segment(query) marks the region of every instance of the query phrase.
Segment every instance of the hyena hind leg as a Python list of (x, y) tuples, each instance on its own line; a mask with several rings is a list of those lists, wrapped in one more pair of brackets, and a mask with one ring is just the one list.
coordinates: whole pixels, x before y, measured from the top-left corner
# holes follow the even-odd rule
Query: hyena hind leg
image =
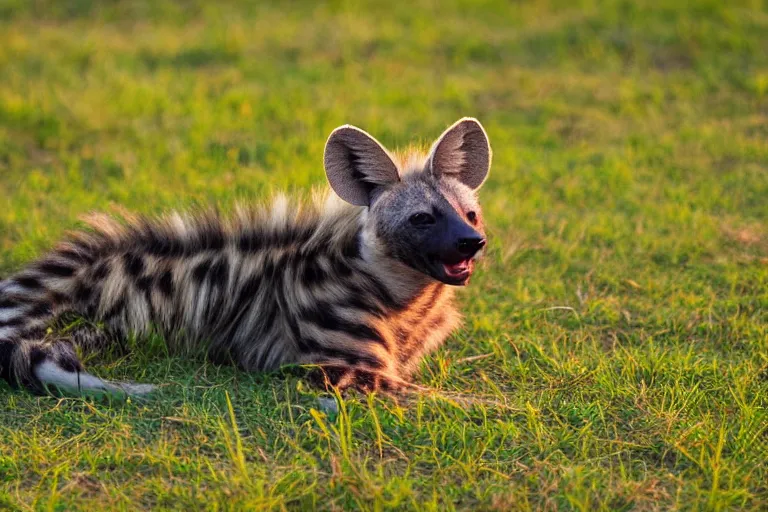
[(67, 394), (112, 394), (134, 396), (144, 395), (154, 390), (153, 385), (122, 382), (114, 382), (102, 379), (84, 371), (73, 345), (69, 339), (58, 338), (50, 340), (21, 340), (16, 347), (13, 357), (12, 366), (20, 383), (33, 390), (41, 393), (55, 389)]
[(106, 327), (92, 322), (82, 317), (71, 315), (64, 315), (56, 320), (52, 327), (52, 337), (70, 341), (83, 355), (100, 354), (105, 354), (125, 355), (128, 351), (124, 338)]

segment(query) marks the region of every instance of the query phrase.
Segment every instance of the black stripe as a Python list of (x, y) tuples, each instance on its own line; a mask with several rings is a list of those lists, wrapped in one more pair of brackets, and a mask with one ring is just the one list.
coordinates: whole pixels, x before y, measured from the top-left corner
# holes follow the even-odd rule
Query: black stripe
[(331, 331), (343, 332), (352, 336), (357, 339), (374, 341), (386, 346), (385, 341), (380, 333), (374, 328), (368, 325), (360, 323), (355, 323), (340, 317), (333, 310), (331, 305), (325, 304), (321, 304), (315, 309), (301, 311), (300, 315), (303, 319)]
[(314, 372), (310, 374), (310, 378), (319, 379), (321, 387), (325, 383), (326, 379), (333, 385), (336, 386), (350, 371), (350, 367), (335, 365), (327, 365), (322, 367), (319, 372)]
[(78, 359), (70, 343), (68, 342), (64, 342), (68, 345), (65, 349), (61, 344), (56, 346), (56, 364), (65, 371), (72, 373), (82, 371), (83, 369), (82, 365)]
[(260, 247), (274, 247), (279, 245), (282, 234), (271, 230), (253, 234), (260, 237), (257, 243)]
[(0, 299), (0, 309), (7, 308), (12, 308), (18, 305), (19, 304), (11, 299), (5, 298), (4, 299)]
[(83, 281), (76, 284), (73, 296), (73, 301), (81, 306), (85, 306), (87, 315), (92, 317), (96, 314), (101, 299), (102, 289), (98, 283), (85, 284)]
[(109, 273), (111, 269), (109, 262), (105, 261), (101, 261), (95, 268), (93, 274), (93, 278), (96, 280), (101, 280), (105, 278)]
[(377, 369), (384, 367), (384, 363), (374, 356), (366, 354), (358, 354), (335, 348), (330, 348), (322, 346), (318, 341), (310, 337), (302, 337), (298, 339), (298, 346), (300, 350), (305, 353), (316, 353), (329, 358), (336, 358), (344, 360), (348, 364), (354, 366), (358, 365), (362, 363)]
[(299, 340), (301, 337), (301, 331), (299, 326), (291, 311), (288, 307), (282, 291), (279, 287), (276, 287), (274, 297), (276, 299), (278, 308), (282, 316), (288, 325), (289, 329), (294, 340)]
[(430, 331), (434, 331), (440, 327), (445, 323), (446, 319), (444, 315), (440, 314), (429, 322), (428, 328)]
[(69, 298), (66, 294), (54, 291), (49, 292), (49, 296), (52, 303), (56, 305), (60, 305), (65, 304), (69, 302)]
[(173, 294), (173, 288), (172, 271), (166, 269), (157, 281), (156, 285), (164, 296), (171, 298)]
[(316, 228), (316, 224), (301, 226), (291, 226), (283, 229), (258, 231), (258, 230), (249, 230), (240, 234), (237, 241), (237, 245), (240, 250), (244, 252), (257, 252), (267, 248), (276, 247), (280, 247), (292, 244), (301, 244), (307, 241), (312, 235)]
[(251, 307), (253, 299), (258, 292), (261, 284), (261, 279), (257, 276), (250, 276), (241, 287), (238, 293), (237, 298), (230, 309), (229, 314), (218, 323), (226, 330), (225, 334), (237, 332), (245, 314)]
[(328, 275), (326, 271), (322, 267), (318, 259), (313, 259), (305, 262), (301, 277), (302, 285), (309, 286), (320, 284), (327, 279)]
[[(264, 322), (261, 328), (261, 336), (265, 336), (271, 329), (274, 324), (277, 317), (277, 308), (272, 305), (267, 312), (260, 311), (264, 318)], [(256, 362), (256, 368), (262, 368), (266, 361), (267, 357), (272, 350), (262, 350)]]
[(335, 275), (334, 277), (343, 278), (349, 277), (353, 272), (350, 266), (350, 262), (345, 260), (336, 258), (331, 261), (332, 268)]
[(402, 327), (397, 327), (395, 331), (395, 336), (399, 345), (401, 346), (405, 344), (408, 340), (410, 336), (412, 331), (406, 329)]
[(195, 280), (199, 283), (201, 283), (205, 280), (208, 273), (211, 267), (211, 260), (204, 260), (198, 264), (193, 270), (193, 276)]
[(72, 276), (75, 272), (75, 268), (72, 267), (65, 264), (53, 261), (47, 261), (41, 263), (38, 267), (38, 269), (46, 274), (53, 275), (59, 277), (68, 277)]
[(87, 305), (85, 309), (86, 316), (92, 318), (96, 318), (96, 317), (98, 310), (98, 301), (95, 301), (88, 304)]
[(293, 231), (290, 227), (286, 229), (280, 229), (276, 231), (274, 230), (268, 231), (263, 234), (263, 243), (270, 247), (278, 247), (289, 244), (293, 238)]
[[(68, 242), (75, 248), (73, 250), (80, 254), (88, 255), (87, 259), (92, 260), (94, 252), (97, 251), (102, 252), (109, 247), (108, 240), (100, 240), (94, 244), (89, 238), (88, 240), (82, 239), (72, 239)], [(71, 250), (66, 252), (72, 252)]]
[(404, 362), (410, 359), (417, 350), (421, 346), (421, 342), (419, 338), (426, 332), (436, 331), (447, 319), (445, 315), (441, 313), (427, 323), (425, 330), (423, 322), (417, 327), (418, 331), (417, 333), (415, 328), (410, 334), (416, 332), (417, 336), (414, 337), (411, 344), (406, 344), (407, 340), (403, 340), (403, 344), (400, 348), (402, 349), (399, 354), (400, 361)]
[(42, 284), (38, 278), (30, 276), (23, 276), (15, 278), (15, 282), (22, 286), (22, 287), (26, 288), (30, 290), (37, 290), (42, 288)]
[(91, 298), (92, 289), (83, 282), (78, 282), (75, 287), (74, 296), (76, 302), (85, 303)]
[[(276, 264), (272, 260), (272, 259), (268, 257), (265, 262), (262, 268), (262, 273), (265, 278), (270, 279), (274, 278), (276, 268)], [(271, 255), (266, 255), (269, 256)]]
[(249, 301), (258, 293), (261, 283), (261, 278), (258, 276), (252, 276), (247, 279), (245, 283), (240, 289), (237, 299), (236, 304), (243, 304)]
[(269, 303), (269, 307), (265, 312), (263, 309), (259, 311), (260, 315), (264, 320), (261, 329), (262, 334), (265, 334), (269, 332), (273, 326), (278, 315), (278, 309), (274, 303)]
[(225, 258), (222, 258), (213, 264), (208, 275), (209, 281), (217, 285), (225, 285), (228, 280), (229, 274), (229, 264)]
[(386, 316), (385, 315), (384, 309), (373, 299), (361, 293), (359, 289), (351, 290), (352, 294), (343, 301), (338, 303), (338, 306), (344, 308), (350, 308), (357, 309), (370, 314), (380, 317)]
[(346, 331), (358, 338), (373, 341), (380, 343), (386, 347), (386, 343), (380, 332), (374, 328), (366, 324), (346, 324), (345, 332)]
[(271, 353), (274, 348), (274, 342), (270, 346), (260, 351), (257, 358), (255, 362), (252, 366), (252, 368), (259, 369), (263, 368), (263, 366), (268, 358), (269, 354)]
[(131, 253), (126, 253), (124, 256), (124, 267), (127, 274), (135, 278), (139, 276), (143, 273), (145, 266), (143, 259), (138, 255)]
[(0, 327), (15, 327), (23, 325), (25, 321), (25, 316), (19, 316), (14, 318), (13, 318), (6, 321), (0, 321)]
[[(419, 308), (415, 314), (416, 319), (423, 319), (426, 315), (434, 306), (435, 301), (438, 297), (442, 290), (443, 284), (436, 284), (429, 297)], [(421, 295), (422, 298), (424, 295)]]
[(188, 252), (187, 249), (179, 240), (153, 236), (145, 236), (142, 241), (142, 245), (147, 253), (151, 255), (166, 257), (179, 257), (184, 255)]
[(318, 259), (321, 253), (317, 246), (313, 245), (308, 247), (303, 247), (300, 251), (300, 256), (303, 261), (313, 261)]
[(354, 237), (346, 243), (342, 249), (342, 254), (345, 258), (352, 259), (359, 259), (361, 256), (360, 250), (360, 246), (359, 233), (356, 233)]
[(239, 249), (243, 252), (257, 252), (262, 248), (262, 244), (257, 233), (253, 232), (246, 232), (241, 235), (239, 239), (238, 244)]
[(137, 281), (137, 287), (143, 292), (150, 318), (150, 328), (161, 325), (162, 322), (158, 321), (159, 315), (158, 309), (153, 306), (152, 297), (152, 289), (156, 280), (154, 277), (147, 276)]
[(34, 367), (42, 362), (47, 358), (47, 354), (45, 350), (39, 346), (32, 346), (29, 351), (29, 355), (30, 367), (34, 368)]
[(243, 321), (246, 317), (252, 306), (248, 304), (238, 307), (234, 307), (229, 311), (229, 315), (222, 321), (217, 324), (222, 326), (222, 331), (216, 333), (218, 339), (222, 339), (225, 343), (229, 343), (234, 336), (239, 330)]
[(52, 315), (52, 311), (50, 305), (46, 303), (37, 303), (29, 312), (25, 313), (25, 316), (31, 318), (38, 318)]
[(372, 368), (377, 369), (384, 367), (384, 363), (375, 357), (367, 355), (356, 354), (337, 349), (332, 349), (324, 348), (321, 353), (326, 356), (331, 357), (335, 357), (343, 359), (349, 364), (353, 366), (356, 366), (362, 363)]
[(214, 224), (209, 224), (205, 226), (197, 228), (197, 237), (198, 237), (196, 249), (199, 251), (218, 251), (224, 248), (225, 242), (225, 235), (218, 223), (218, 219), (213, 219)]
[(61, 249), (57, 251), (57, 254), (66, 259), (71, 260), (78, 263), (83, 263), (92, 264), (94, 260), (93, 259), (90, 254), (89, 254), (71, 249)]
[(301, 352), (305, 353), (320, 352), (321, 348), (320, 344), (312, 338), (304, 337), (300, 337), (296, 340), (298, 348)]
[(115, 317), (122, 313), (125, 307), (126, 303), (125, 297), (121, 296), (113, 305), (110, 309), (106, 311), (102, 318), (105, 321), (110, 321)]
[(0, 376), (10, 384), (13, 386), (17, 385), (13, 376), (13, 370), (11, 364), (14, 352), (17, 346), (16, 343), (0, 340)]
[(377, 300), (383, 304), (388, 309), (392, 309), (396, 311), (401, 311), (408, 305), (399, 303), (391, 294), (382, 282), (377, 278), (364, 270), (358, 269), (358, 273), (368, 281), (367, 286), (364, 286), (363, 293), (367, 292), (375, 296)]
[(313, 223), (295, 227), (295, 234), (294, 241), (297, 241), (301, 243), (308, 241), (310, 239), (317, 229), (317, 224), (316, 220), (311, 222)]
[(135, 238), (144, 250), (149, 254), (161, 256), (176, 257), (182, 256), (189, 252), (187, 246), (180, 240), (172, 234), (158, 226), (154, 225), (147, 219), (142, 219), (140, 224), (132, 229)]
[(276, 255), (267, 255), (273, 257), (277, 258), (273, 260), (269, 258), (263, 269), (263, 273), (267, 276), (271, 278), (276, 282), (282, 282), (283, 277), (286, 269), (290, 264), (292, 259), (290, 254), (284, 253), (280, 253)]
[(144, 292), (149, 292), (153, 284), (153, 278), (150, 276), (145, 276), (138, 279), (135, 284), (137, 289)]

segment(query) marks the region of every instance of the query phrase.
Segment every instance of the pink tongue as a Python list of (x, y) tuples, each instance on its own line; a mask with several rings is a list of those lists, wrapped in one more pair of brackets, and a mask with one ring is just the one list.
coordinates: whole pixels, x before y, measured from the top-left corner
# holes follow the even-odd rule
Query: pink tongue
[(466, 260), (453, 264), (444, 264), (444, 268), (449, 275), (455, 275), (460, 274), (467, 269), (467, 261)]

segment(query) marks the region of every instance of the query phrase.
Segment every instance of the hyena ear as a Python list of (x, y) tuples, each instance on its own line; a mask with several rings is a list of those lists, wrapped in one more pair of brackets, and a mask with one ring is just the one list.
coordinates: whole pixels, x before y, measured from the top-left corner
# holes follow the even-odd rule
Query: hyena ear
[(364, 206), (370, 205), (372, 192), (378, 187), (389, 185), (400, 180), (397, 167), (383, 146), (373, 137), (361, 129), (349, 125), (345, 125), (333, 130), (325, 146), (324, 163), (327, 178), (334, 191), (344, 200), (355, 205)]
[(461, 119), (451, 126), (439, 137), (432, 147), (428, 161), (428, 168), (435, 177), (449, 176), (457, 179), (472, 189), (478, 189), (486, 179), (490, 168), (492, 153), (487, 135), (483, 127), (476, 119), (467, 117)]

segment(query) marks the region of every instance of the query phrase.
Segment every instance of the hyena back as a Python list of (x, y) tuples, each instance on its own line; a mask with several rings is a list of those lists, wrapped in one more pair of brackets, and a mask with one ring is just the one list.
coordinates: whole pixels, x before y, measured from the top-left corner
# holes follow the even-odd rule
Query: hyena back
[(108, 382), (84, 372), (74, 348), (75, 339), (50, 338), (46, 333), (53, 319), (70, 312), (103, 324), (116, 337), (157, 331), (174, 347), (203, 346), (215, 362), (231, 362), (249, 371), (272, 370), (286, 364), (316, 364), (327, 384), (368, 390), (404, 384), (424, 354), (438, 346), (460, 322), (452, 301), (452, 286), (467, 284), (486, 239), (476, 193), (490, 169), (491, 153), (485, 131), (475, 119), (464, 118), (445, 131), (426, 156), (413, 152), (396, 157), (364, 131), (346, 125), (332, 132), (325, 149), (325, 169), (331, 187), (345, 203), (326, 193), (305, 204), (293, 204), (279, 196), (269, 208), (239, 208), (229, 217), (214, 212), (174, 213), (159, 219), (90, 217), (90, 229), (74, 233), (54, 250), (0, 284), (0, 377), (38, 392), (52, 385), (67, 391), (99, 391), (141, 394), (152, 390), (150, 385)]

